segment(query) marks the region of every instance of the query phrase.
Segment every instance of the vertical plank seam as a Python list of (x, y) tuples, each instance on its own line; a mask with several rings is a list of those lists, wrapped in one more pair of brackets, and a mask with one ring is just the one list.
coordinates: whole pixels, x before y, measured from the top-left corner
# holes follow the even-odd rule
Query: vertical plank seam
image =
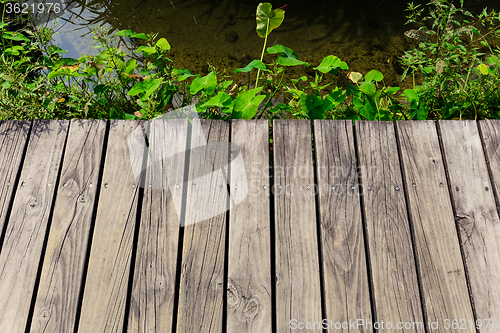
[[(320, 296), (321, 310), (322, 320), (327, 319), (326, 310), (326, 301), (324, 275), (324, 262), (322, 244), (321, 222), (320, 218), (321, 216), (319, 208), (319, 191), (320, 185), (318, 181), (318, 176), (316, 166), (318, 162), (318, 150), (316, 146), (316, 143), (318, 139), (311, 136), (311, 146), (314, 151), (313, 160), (313, 173), (315, 205), (317, 235), (318, 253), (319, 274), (320, 284)], [(318, 126), (323, 134), (323, 126), (327, 120), (318, 121), (318, 120), (311, 124), (311, 130), (312, 134), (314, 133), (313, 129), (317, 125), (321, 123), (322, 124)], [(327, 328), (322, 327), (322, 332), (327, 332)]]
[(14, 189), (12, 192), (10, 200), (5, 216), (5, 221), (3, 230), (0, 230), (0, 253), (1, 253), (3, 246), (7, 229), (12, 211), (14, 200), (20, 179), (21, 172), (25, 161), (27, 151), (29, 144), (29, 138), (30, 138), (33, 125), (33, 121), (30, 122), (26, 139), (21, 158), (15, 179), (14, 183), (10, 185), (12, 185)]
[[(127, 332), (130, 313), (132, 293), (133, 289), (134, 275), (136, 263), (138, 241), (141, 222), (142, 210), (144, 194), (145, 178), (147, 169), (148, 155), (149, 149), (143, 153), (143, 157), (141, 171), (139, 178), (137, 197), (136, 215), (133, 240), (131, 254), (129, 269), (129, 274), (124, 313), (123, 324), (123, 333)], [(150, 127), (145, 128), (146, 122), (142, 122), (138, 125), (141, 127), (146, 146), (149, 148), (149, 143), (147, 139), (150, 131)]]
[(412, 248), (416, 269), (416, 275), (419, 293), (419, 298), (424, 322), (424, 332), (428, 333), (428, 328), (425, 324), (428, 321), (426, 308), (425, 304), (425, 300), (423, 294), (423, 288), (421, 278), (421, 274), (420, 263), (419, 258), (416, 252), (416, 238), (411, 209), (409, 191), (409, 185), (406, 180), (406, 176), (402, 153), (399, 129), (396, 122), (394, 126), (398, 155), (402, 178), (405, 200), (407, 216), (409, 224), (409, 228), (412, 244)]
[(274, 145), (274, 120), (271, 124), (268, 120), (268, 125), (269, 139), (272, 139), (272, 142), (269, 142), (269, 166), (268, 171), (270, 192), (269, 199), (270, 207), (269, 211), (270, 231), (270, 252), (271, 256), (270, 261), (271, 285), (271, 324), (272, 332), (276, 332), (277, 328), (277, 313), (276, 308), (277, 304), (276, 295), (276, 249), (275, 206), (275, 195), (274, 191), (275, 187), (274, 178)]
[[(361, 213), (362, 229), (364, 241), (366, 262), (367, 268), (367, 278), (369, 290), (370, 298), (370, 303), (372, 315), (372, 319), (376, 322), (378, 319), (376, 309), (376, 305), (374, 291), (374, 285), (372, 273), (372, 267), (370, 255), (370, 249), (368, 233), (368, 228), (366, 219), (366, 215), (364, 201), (364, 188), (361, 173), (357, 171), (358, 182), (360, 191), (359, 194), (360, 198), (359, 205), (360, 203)], [(355, 152), (356, 160), (356, 164), (357, 170), (360, 170), (360, 156), (358, 144), (359, 144), (357, 136), (356, 128), (354, 120), (352, 124), (352, 129)], [(347, 125), (346, 128), (347, 131)]]
[[(228, 289), (228, 280), (229, 258), (229, 244), (230, 230), (229, 226), (230, 220), (231, 192), (230, 188), (231, 188), (231, 158), (232, 126), (232, 120), (228, 127), (228, 150), (227, 155), (228, 157), (226, 165), (227, 165), (226, 184), (228, 194), (226, 198), (226, 213), (225, 236), (224, 261), (223, 274), (223, 298), (222, 321), (222, 333), (227, 333), (227, 317), (228, 311), (227, 307)], [(224, 169), (222, 168), (222, 172), (224, 175)]]
[[(442, 135), (440, 126), (440, 122), (435, 122), (436, 130), (437, 130), (438, 140), (443, 161), (445, 174), (447, 182), (448, 193), (450, 197), (450, 201), (452, 209), (455, 227), (459, 242), (459, 247), (462, 260), (462, 265), (466, 281), (469, 299), (471, 304), (472, 313), (474, 318), (474, 322), (476, 323), (478, 318), (476, 313), (474, 301), (472, 297), (472, 293), (470, 283), (464, 252), (462, 244), (462, 238), (457, 223), (455, 219), (457, 215), (451, 185), (450, 177), (448, 169), (448, 165), (444, 148), (444, 144), (442, 140)], [(476, 325), (475, 328), (476, 332), (480, 332)]]

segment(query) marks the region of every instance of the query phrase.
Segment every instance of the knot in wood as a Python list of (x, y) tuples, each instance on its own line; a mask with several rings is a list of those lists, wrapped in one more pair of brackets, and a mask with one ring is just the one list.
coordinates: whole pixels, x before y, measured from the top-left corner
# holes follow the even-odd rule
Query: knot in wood
[(228, 279), (227, 292), (227, 304), (229, 308), (233, 308), (238, 306), (239, 305), (241, 301), (238, 290), (231, 279)]
[(244, 316), (250, 320), (253, 320), (258, 314), (260, 310), (261, 305), (259, 300), (254, 297), (251, 297), (251, 298), (247, 300), (244, 308), (242, 312)]

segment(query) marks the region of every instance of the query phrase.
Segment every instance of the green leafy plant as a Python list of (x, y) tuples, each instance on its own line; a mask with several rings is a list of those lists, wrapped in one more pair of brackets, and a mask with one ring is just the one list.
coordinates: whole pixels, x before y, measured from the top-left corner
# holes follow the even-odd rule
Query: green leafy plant
[[(269, 3), (260, 3), (257, 8), (256, 18), (257, 24), (256, 30), (259, 37), (264, 38), (264, 44), (261, 55), (260, 61), (262, 62), (267, 42), (267, 38), (270, 32), (276, 28), (280, 26), (284, 19), (284, 14), (285, 12), (283, 8), (280, 8), (272, 10), (272, 5)], [(257, 77), (255, 87), (258, 87), (258, 83), (260, 72), (260, 67), (258, 70)]]
[[(461, 7), (456, 7), (451, 0), (432, 0), (429, 4), (429, 11), (427, 16), (422, 17), (424, 9), (410, 3), (407, 9), (410, 13), (407, 23), (415, 23), (421, 26), (416, 30), (409, 30), (404, 35), (419, 40), (419, 46), (406, 52), (402, 59), (402, 63), (406, 68), (402, 76), (402, 81), (410, 69), (412, 74), (415, 88), (415, 72), (420, 73), (423, 77), (423, 82), (418, 94), (419, 100), (427, 104), (433, 110), (433, 116), (437, 118), (461, 118), (465, 115), (473, 119), (487, 117), (491, 111), (498, 112), (488, 100), (493, 98), (498, 99), (498, 89), (500, 85), (500, 73), (496, 64), (498, 57), (498, 47), (495, 51), (490, 47), (487, 38), (498, 38), (500, 34), (499, 29), (500, 15), (493, 11), (488, 13), (485, 8), (476, 20), (470, 12), (463, 9), (463, 0), (459, 2)], [(460, 21), (455, 18), (459, 14), (473, 19), (464, 19)], [(484, 34), (480, 32), (481, 27), (488, 28), (489, 32)], [(486, 51), (491, 60), (485, 61)], [(409, 102), (416, 99), (407, 96)]]

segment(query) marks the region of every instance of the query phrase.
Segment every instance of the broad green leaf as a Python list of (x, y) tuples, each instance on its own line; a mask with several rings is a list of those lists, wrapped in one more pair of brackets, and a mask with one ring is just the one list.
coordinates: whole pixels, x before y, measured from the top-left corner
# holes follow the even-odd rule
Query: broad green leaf
[(12, 40), (17, 41), (22, 41), (29, 42), (30, 40), (25, 36), (22, 33), (7, 31), (3, 33), (3, 38)]
[(386, 90), (386, 95), (390, 95), (395, 93), (400, 90), (400, 87), (391, 87)]
[(428, 111), (426, 107), (422, 102), (419, 106), (419, 107), (417, 110), (416, 119), (419, 120), (426, 120), (428, 115)]
[(127, 29), (125, 30), (117, 31), (116, 36), (124, 36), (128, 38), (138, 38), (147, 40), (148, 39), (145, 33), (137, 33), (129, 29)]
[(338, 74), (338, 69), (348, 70), (348, 65), (344, 62), (341, 61), (338, 57), (331, 55), (329, 55), (322, 60), (321, 64), (318, 67), (312, 68), (319, 71), (323, 73), (328, 73), (334, 75)]
[(361, 91), (368, 95), (372, 95), (376, 92), (376, 88), (373, 82), (369, 81), (365, 81), (364, 84), (363, 82), (359, 88), (360, 92)]
[(124, 119), (127, 120), (135, 120), (137, 117), (135, 115), (128, 113), (124, 113)]
[(177, 80), (179, 81), (183, 81), (188, 78), (194, 76), (198, 76), (193, 74), (192, 73), (189, 69), (173, 69), (172, 72), (173, 75), (177, 76)]
[(234, 105), (233, 118), (238, 119), (250, 119), (254, 117), (257, 112), (259, 104), (265, 99), (265, 95), (260, 95), (256, 96), (262, 89), (262, 87), (258, 87), (247, 91), (243, 93), (234, 101)]
[(0, 29), (1, 29), (8, 25), (10, 23), (8, 22), (0, 22)]
[(413, 89), (405, 89), (403, 93), (405, 96), (409, 104), (413, 103), (411, 102), (418, 103), (419, 99), (416, 93)]
[(156, 53), (157, 51), (155, 47), (141, 46), (137, 49), (137, 52), (142, 52), (148, 55), (150, 55)]
[(170, 44), (168, 42), (165, 38), (161, 38), (156, 42), (155, 46), (160, 50), (163, 52), (164, 51), (169, 51), (171, 48)]
[(198, 77), (194, 79), (190, 87), (190, 91), (191, 95), (195, 95), (196, 94), (203, 89), (205, 90), (206, 94), (211, 95), (215, 90), (217, 83), (217, 78), (215, 72), (210, 72), (209, 74), (203, 77)]
[(133, 73), (136, 67), (137, 67), (136, 60), (134, 59), (129, 59), (126, 64), (125, 66), (124, 73), (128, 73), (129, 74)]
[(285, 11), (279, 8), (272, 11), (272, 5), (269, 3), (260, 3), (257, 8), (256, 17), (257, 26), (256, 30), (259, 37), (264, 38), (266, 37), (266, 30), (268, 35), (274, 29), (280, 26), (284, 19), (284, 15)]
[(379, 82), (383, 80), (383, 74), (380, 72), (376, 70), (370, 70), (365, 76), (365, 82), (369, 82), (375, 80), (373, 81)]
[(266, 65), (261, 61), (257, 59), (256, 59), (252, 61), (248, 64), (248, 65), (242, 68), (234, 69), (234, 73), (244, 72), (248, 72), (255, 68), (265, 71), (269, 71), (266, 67)]
[(161, 84), (164, 78), (160, 78), (158, 79), (147, 80), (145, 81), (136, 83), (128, 92), (127, 94), (133, 96), (143, 93), (145, 94), (141, 96), (141, 100), (143, 101), (151, 95)]
[(277, 59), (278, 64), (282, 65), (283, 66), (291, 66), (302, 65), (309, 66), (310, 64), (299, 60), (297, 54), (291, 49), (282, 45), (278, 44), (274, 45), (274, 46), (267, 48), (267, 52), (271, 54), (275, 54), (278, 53), (279, 55)]
[(7, 55), (20, 55), (19, 51), (25, 49), (22, 46), (16, 45), (11, 48), (6, 48), (4, 52)]
[(325, 112), (329, 111), (333, 109), (339, 105), (340, 103), (346, 99), (346, 95), (344, 95), (340, 89), (336, 88), (332, 93), (326, 96), (323, 102), (323, 108)]
[(313, 94), (306, 96), (305, 103), (305, 105), (308, 111), (309, 119), (313, 120), (314, 119), (324, 119), (325, 117), (325, 111), (323, 107), (323, 103), (321, 99), (317, 96)]
[(205, 103), (201, 106), (204, 108), (209, 107), (220, 107), (218, 108), (228, 107), (231, 103), (230, 95), (224, 92), (217, 92), (219, 93), (215, 96), (211, 98)]

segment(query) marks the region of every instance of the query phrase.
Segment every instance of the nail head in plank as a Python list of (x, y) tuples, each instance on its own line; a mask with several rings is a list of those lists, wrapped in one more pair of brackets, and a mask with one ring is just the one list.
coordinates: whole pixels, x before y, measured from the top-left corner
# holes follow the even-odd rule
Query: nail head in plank
[[(277, 332), (290, 331), (292, 320), (307, 322), (321, 322), (322, 318), (320, 277), (319, 266), (313, 166), (311, 139), (311, 126), (309, 120), (275, 120), (273, 124), (274, 166), (274, 177), (276, 186), (282, 186), (282, 190), (275, 191), (276, 272), (276, 300)], [(311, 331), (322, 332), (322, 328), (317, 326)]]
[[(428, 320), (443, 323), (446, 319), (470, 322), (474, 321), (465, 275), (463, 262), (449, 194), (444, 166), (435, 123), (430, 121), (407, 122), (398, 120), (397, 125), (403, 167), (406, 184), (414, 184), (418, 185), (407, 189), (411, 222), (413, 226), (415, 246), (419, 268), (419, 273), (422, 289), (423, 304)], [(465, 329), (458, 329), (452, 326), (449, 331), (460, 332), (476, 332), (468, 324)]]
[(403, 183), (394, 127), (393, 122), (380, 122), (358, 121), (355, 126), (358, 148), (359, 165), (363, 186), (371, 186), (372, 190), (364, 192), (363, 201), (372, 277), (376, 322), (390, 322), (394, 325), (399, 322), (422, 323), (413, 327), (407, 331), (418, 332), (424, 332), (424, 318), (422, 313), (416, 268), (409, 223), (404, 192), (398, 189), (403, 188)]
[[(314, 138), (317, 176), (319, 193), (319, 207), (321, 231), (322, 262), (323, 268), (326, 318), (336, 323), (355, 322), (360, 319), (372, 322), (366, 257), (361, 216), (360, 197), (360, 187), (358, 183), (358, 172), (356, 161), (354, 141), (351, 121), (337, 120), (314, 120)], [(362, 332), (367, 331), (363, 325), (358, 330)], [(331, 189), (332, 186), (343, 190), (336, 191)], [(349, 331), (343, 326), (342, 330)]]
[(219, 192), (219, 184), (227, 184), (227, 175), (224, 169), (229, 160), (229, 124), (223, 121), (194, 119), (192, 123), (191, 147), (187, 188), (186, 210), (180, 286), (179, 305), (177, 317), (177, 333), (206, 332), (222, 332), (224, 287), (224, 275), (226, 216), (229, 199), (226, 188)]
[(12, 200), (15, 187), (16, 178), (21, 167), (21, 162), (28, 137), (28, 134), (31, 122), (25, 121), (3, 121), (0, 125), (0, 236), (4, 228), (9, 206)]
[(0, 255), (0, 306), (0, 332), (20, 333), (25, 331), (31, 300), (50, 213), (52, 205), (55, 186), (46, 186), (50, 183), (56, 184), (60, 163), (69, 125), (69, 121), (59, 121), (35, 120), (30, 135), (25, 159), (21, 173), (20, 180), (25, 185), (17, 187), (12, 208), (12, 212), (7, 225), (7, 229), (3, 249)]
[(135, 177), (134, 172), (141, 169), (143, 157), (146, 150), (145, 141), (141, 127), (142, 121), (112, 120), (110, 127), (102, 183), (110, 185), (101, 187), (88, 268), (78, 333), (111, 332), (119, 332), (123, 329), (130, 265), (133, 248), (134, 232), (140, 179)]
[(229, 235), (227, 305), (227, 332), (272, 332), (271, 278), (270, 261), (271, 256), (270, 247), (270, 205), (269, 190), (263, 189), (269, 182), (269, 124), (267, 120), (233, 120), (232, 124), (231, 157), (231, 183), (247, 184), (247, 194), (237, 197), (238, 204), (234, 204), (230, 212)]
[(172, 197), (182, 198), (182, 189), (177, 189), (174, 185), (183, 182), (185, 166), (185, 153), (188, 134), (188, 121), (173, 119), (156, 119), (151, 122), (151, 133), (149, 137), (149, 153), (148, 160), (142, 209), (129, 317), (128, 318), (128, 332), (168, 332), (172, 331), (178, 248), (180, 222), (179, 218), (180, 200), (177, 208)]
[(106, 127), (106, 120), (79, 120), (73, 119), (71, 123), (62, 166), (60, 180), (46, 249), (30, 332), (71, 332), (74, 328), (79, 300), (93, 211), (96, 194)]

